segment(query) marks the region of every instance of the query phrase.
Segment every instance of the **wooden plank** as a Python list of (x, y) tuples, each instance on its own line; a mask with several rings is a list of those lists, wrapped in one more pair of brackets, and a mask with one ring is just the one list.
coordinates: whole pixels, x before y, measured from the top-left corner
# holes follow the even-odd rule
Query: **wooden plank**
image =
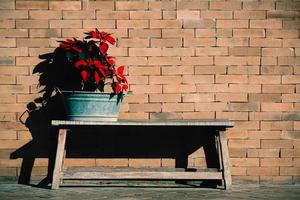
[(58, 139), (56, 155), (55, 164), (54, 168), (52, 184), (51, 189), (58, 189), (59, 187), (61, 176), (62, 171), (64, 154), (65, 144), (66, 139), (67, 129), (60, 129), (58, 135)]
[(92, 125), (113, 126), (216, 126), (220, 127), (221, 126), (226, 127), (230, 127), (234, 126), (234, 122), (227, 120), (183, 120), (177, 121), (173, 120), (163, 121), (155, 121), (151, 120), (147, 121), (115, 121), (117, 122), (105, 121), (94, 122), (88, 121), (77, 121), (57, 120), (52, 120), (51, 124), (54, 126), (69, 126), (80, 125)]
[(77, 172), (73, 173), (64, 173), (63, 175), (63, 179), (90, 179), (88, 180), (97, 179), (120, 180), (175, 180), (193, 180), (212, 179), (217, 180), (222, 179), (222, 172)]
[(222, 133), (220, 130), (219, 135), (220, 143), (222, 159), (223, 169), (223, 173), (225, 185), (225, 189), (227, 190), (231, 188), (232, 182), (230, 169), (229, 156), (227, 141), (227, 137), (225, 132)]

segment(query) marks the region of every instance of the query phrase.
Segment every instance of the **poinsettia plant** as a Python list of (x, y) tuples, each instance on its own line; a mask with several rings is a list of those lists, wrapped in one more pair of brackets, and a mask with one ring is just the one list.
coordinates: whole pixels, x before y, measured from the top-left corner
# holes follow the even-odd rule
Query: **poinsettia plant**
[(107, 52), (109, 48), (109, 45), (115, 45), (116, 41), (114, 37), (109, 33), (95, 29), (95, 31), (91, 31), (87, 32), (85, 37), (81, 40), (74, 38), (65, 40), (60, 42), (60, 48), (64, 50), (68, 62), (80, 73), (81, 81), (81, 90), (86, 91), (94, 91), (98, 90), (103, 92), (106, 85), (110, 85), (112, 89), (112, 93), (117, 94), (121, 94), (128, 90), (128, 83), (124, 74), (125, 66), (121, 66), (117, 67), (115, 61), (115, 57), (107, 55)]

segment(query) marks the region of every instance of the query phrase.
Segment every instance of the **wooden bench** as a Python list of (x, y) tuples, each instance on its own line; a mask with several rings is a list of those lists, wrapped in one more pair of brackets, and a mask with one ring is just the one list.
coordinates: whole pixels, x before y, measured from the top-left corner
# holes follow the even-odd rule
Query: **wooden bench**
[[(229, 161), (229, 156), (227, 142), (226, 129), (234, 126), (234, 122), (226, 120), (209, 120), (187, 121), (128, 121), (106, 122), (94, 122), (74, 121), (52, 120), (52, 127), (58, 127), (58, 140), (52, 184), (52, 189), (58, 189), (63, 180), (82, 179), (91, 179), (114, 180), (223, 180), (225, 189), (230, 189), (232, 185)], [(140, 171), (136, 169), (131, 171), (110, 170), (98, 171), (94, 169), (90, 171), (85, 171), (81, 170), (77, 171), (69, 171), (63, 169), (63, 164), (65, 157), (65, 144), (67, 133), (74, 128), (82, 127), (83, 126), (87, 126), (91, 127), (96, 126), (125, 126), (160, 127), (170, 126), (175, 127), (191, 127), (202, 128), (206, 127), (215, 129), (217, 133), (215, 136), (216, 145), (218, 152), (218, 158), (220, 162), (220, 168), (215, 171), (207, 170), (209, 171), (178, 171), (172, 172), (164, 171)]]

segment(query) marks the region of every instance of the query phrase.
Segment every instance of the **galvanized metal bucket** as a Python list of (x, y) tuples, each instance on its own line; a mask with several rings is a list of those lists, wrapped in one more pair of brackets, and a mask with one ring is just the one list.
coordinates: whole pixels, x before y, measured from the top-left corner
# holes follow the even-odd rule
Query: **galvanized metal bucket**
[(81, 91), (60, 91), (63, 97), (66, 115), (66, 120), (87, 121), (117, 121), (121, 103), (123, 98), (117, 95), (113, 95), (109, 93), (100, 93)]

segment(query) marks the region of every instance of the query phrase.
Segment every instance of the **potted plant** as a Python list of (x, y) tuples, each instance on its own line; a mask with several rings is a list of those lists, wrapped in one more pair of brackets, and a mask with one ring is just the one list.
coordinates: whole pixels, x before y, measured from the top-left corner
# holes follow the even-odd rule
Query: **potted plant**
[[(107, 54), (110, 45), (115, 45), (116, 41), (109, 33), (95, 29), (96, 30), (87, 32), (85, 37), (81, 40), (75, 38), (59, 41), (60, 45), (53, 53), (42, 56), (46, 60), (49, 70), (43, 74), (48, 86), (48, 90), (56, 90), (62, 94), (65, 107), (66, 115), (66, 120), (99, 121), (116, 121), (123, 96), (128, 89), (128, 83), (124, 74), (125, 66), (116, 67), (115, 62), (115, 58)], [(42, 78), (40, 76), (40, 83)]]

